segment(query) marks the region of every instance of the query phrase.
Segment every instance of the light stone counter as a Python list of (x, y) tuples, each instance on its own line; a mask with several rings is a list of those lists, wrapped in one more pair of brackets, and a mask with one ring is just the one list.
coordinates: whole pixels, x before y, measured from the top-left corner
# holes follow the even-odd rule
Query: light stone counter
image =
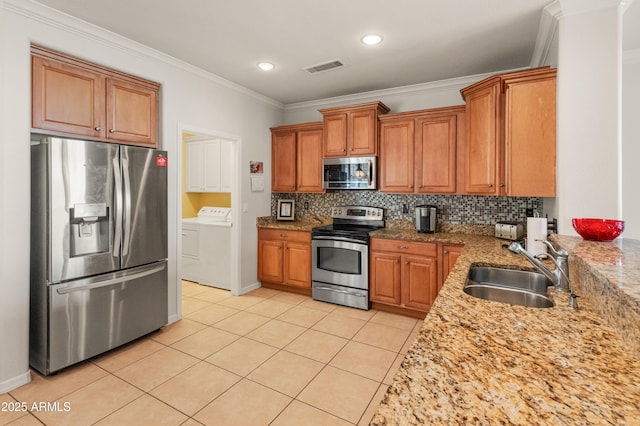
[(373, 419), (372, 424), (421, 424), (482, 425), (505, 424), (527, 425), (640, 424), (640, 358), (637, 343), (640, 324), (637, 318), (640, 242), (590, 243), (577, 238), (554, 236), (555, 242), (570, 251), (570, 268), (581, 309), (575, 312), (568, 308), (568, 294), (551, 292), (557, 306), (546, 309), (528, 308), (483, 300), (466, 295), (462, 290), (469, 267), (475, 263), (489, 265), (531, 267), (525, 259), (502, 248), (504, 241), (489, 237), (459, 234), (411, 235), (410, 230), (400, 231), (376, 231), (378, 237), (395, 238), (404, 232), (407, 239), (466, 244), (463, 251), (425, 320), (418, 337), (409, 351)]

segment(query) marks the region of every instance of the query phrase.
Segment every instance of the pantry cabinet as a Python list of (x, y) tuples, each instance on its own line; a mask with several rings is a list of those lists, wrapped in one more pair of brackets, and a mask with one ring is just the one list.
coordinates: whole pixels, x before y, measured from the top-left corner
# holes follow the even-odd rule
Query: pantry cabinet
[(387, 308), (410, 315), (423, 318), (430, 308), (437, 295), (438, 289), (438, 269), (437, 244), (411, 241), (371, 238), (370, 270), (370, 299), (374, 308), (386, 310)]
[(464, 135), (464, 131), (459, 129), (464, 123), (465, 106), (460, 106), (386, 115), (379, 118), (380, 122), (380, 191), (395, 193), (455, 193), (457, 188), (458, 174), (458, 135)]
[(272, 135), (272, 192), (324, 192), (322, 185), (322, 149), (323, 127), (320, 122), (282, 126), (271, 129)]
[(323, 140), (323, 157), (367, 156), (378, 155), (378, 117), (388, 112), (389, 108), (381, 102), (372, 103), (325, 109), (318, 110), (323, 116), (324, 135)]
[(231, 164), (233, 164), (233, 141), (218, 139), (209, 139), (211, 140), (193, 141), (186, 141), (186, 192), (231, 192), (233, 174), (231, 170)]
[(548, 67), (493, 76), (461, 90), (462, 95), (466, 102), (467, 137), (465, 155), (465, 192), (470, 194), (555, 197), (556, 162), (556, 70)]
[(159, 84), (148, 81), (37, 46), (32, 46), (32, 130), (63, 136), (82, 137), (87, 139), (152, 147), (158, 147), (158, 102)]
[(311, 294), (311, 232), (259, 228), (258, 233), (258, 280), (266, 287), (292, 291), (304, 294)]

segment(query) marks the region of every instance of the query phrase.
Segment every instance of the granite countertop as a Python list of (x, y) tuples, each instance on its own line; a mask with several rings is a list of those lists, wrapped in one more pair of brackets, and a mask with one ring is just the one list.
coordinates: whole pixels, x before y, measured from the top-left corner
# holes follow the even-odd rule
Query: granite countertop
[(278, 229), (296, 231), (311, 231), (312, 228), (319, 226), (327, 225), (332, 223), (332, 217), (316, 216), (304, 216), (291, 221), (279, 221), (273, 216), (267, 216), (265, 217), (257, 217), (256, 224), (258, 228)]
[[(550, 291), (557, 306), (545, 309), (528, 308), (483, 300), (466, 295), (462, 289), (471, 264), (532, 268), (527, 260), (502, 248), (505, 241), (491, 237), (491, 229), (472, 229), (453, 227), (434, 234), (420, 234), (408, 223), (387, 223), (387, 227), (371, 233), (372, 237), (464, 245), (462, 252), (431, 309), (371, 422), (375, 425), (440, 424), (494, 424), (535, 425), (640, 424), (640, 241), (618, 240), (613, 243), (584, 242), (581, 238), (555, 235), (551, 237), (556, 245), (569, 251), (569, 264), (572, 284), (579, 297), (580, 310), (568, 309), (569, 294)], [(286, 223), (259, 217), (258, 227), (304, 230), (332, 222), (330, 218), (314, 218)]]
[[(465, 247), (426, 318), (417, 338), (404, 360), (375, 415), (371, 424), (518, 424), (522, 425), (541, 424), (640, 424), (640, 351), (633, 346), (633, 335), (637, 336), (640, 322), (631, 323), (628, 318), (638, 314), (634, 304), (640, 280), (637, 261), (640, 257), (640, 243), (590, 243), (579, 238), (555, 236), (555, 243), (570, 251), (570, 268), (581, 310), (575, 311), (568, 309), (568, 294), (552, 292), (556, 307), (545, 309), (528, 308), (483, 300), (466, 295), (462, 289), (469, 267), (474, 263), (530, 268), (530, 264), (521, 256), (515, 255), (502, 248), (503, 240), (475, 235), (412, 235), (407, 231), (407, 238), (433, 238), (434, 242), (463, 243)], [(610, 299), (613, 293), (621, 301), (610, 307), (603, 299)], [(389, 230), (377, 236), (402, 235), (401, 231)], [(632, 338), (625, 342), (619, 337), (628, 333)], [(627, 311), (617, 311), (622, 303)], [(591, 291), (600, 291), (599, 295), (587, 294)]]

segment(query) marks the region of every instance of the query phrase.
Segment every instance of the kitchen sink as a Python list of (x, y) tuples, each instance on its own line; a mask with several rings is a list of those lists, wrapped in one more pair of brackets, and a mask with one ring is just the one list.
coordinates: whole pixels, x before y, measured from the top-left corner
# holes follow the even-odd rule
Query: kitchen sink
[(472, 266), (469, 271), (463, 291), (471, 296), (492, 301), (537, 308), (546, 308), (555, 306), (553, 300), (549, 297), (547, 289), (554, 284), (547, 277), (537, 272), (495, 267), (477, 266)]

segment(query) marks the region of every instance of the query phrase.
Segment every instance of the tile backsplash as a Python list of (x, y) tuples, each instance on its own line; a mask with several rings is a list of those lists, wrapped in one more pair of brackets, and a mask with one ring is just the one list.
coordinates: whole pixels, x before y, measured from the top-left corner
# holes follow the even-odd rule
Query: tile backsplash
[[(329, 216), (331, 207), (341, 205), (361, 205), (384, 208), (386, 220), (414, 220), (414, 206), (424, 204), (437, 205), (438, 220), (440, 224), (463, 224), (486, 225), (490, 226), (501, 220), (516, 221), (526, 221), (526, 209), (530, 208), (542, 214), (543, 199), (535, 197), (521, 197), (454, 195), (389, 194), (376, 191), (328, 191), (323, 194), (299, 193), (272, 193), (271, 204), (272, 215), (276, 214), (277, 199), (291, 199), (295, 201), (295, 217), (301, 217), (309, 215), (324, 216)], [(404, 206), (409, 212), (402, 212)]]

